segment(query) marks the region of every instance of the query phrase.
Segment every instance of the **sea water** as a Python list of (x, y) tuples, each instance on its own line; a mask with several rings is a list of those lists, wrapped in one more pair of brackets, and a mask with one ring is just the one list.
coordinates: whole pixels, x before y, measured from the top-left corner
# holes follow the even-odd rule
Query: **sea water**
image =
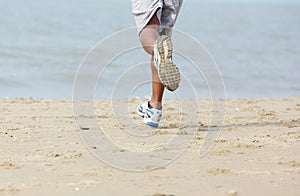
[[(74, 1), (60, 0), (11, 0), (0, 2), (0, 98), (9, 97), (63, 98), (71, 99), (74, 87), (74, 81), (80, 67), (85, 65), (84, 59), (94, 46), (98, 49), (97, 57), (92, 63), (101, 72), (91, 72), (82, 74), (86, 79), (86, 85), (91, 85), (88, 80), (97, 77), (94, 92), (96, 99), (109, 98), (146, 97), (151, 94), (151, 75), (149, 63), (150, 57), (138, 46), (138, 38), (135, 29), (130, 35), (125, 33), (126, 29), (135, 27), (134, 19), (131, 13), (130, 0), (78, 0)], [(207, 54), (193, 54), (192, 46), (181, 55), (175, 52), (173, 59), (182, 71), (184, 77), (193, 80), (192, 87), (197, 93), (197, 98), (210, 98), (213, 92), (221, 89), (210, 88), (205, 78), (216, 79), (215, 83), (224, 83), (225, 96), (229, 98), (270, 97), (283, 97), (300, 96), (300, 1), (278, 1), (265, 0), (259, 1), (245, 0), (217, 1), (185, 0), (176, 24), (175, 29), (193, 38), (207, 50), (215, 62), (219, 72), (208, 75), (202, 75), (190, 67), (199, 64), (205, 66), (205, 62), (190, 62), (183, 56)], [(133, 48), (129, 48), (120, 54), (111, 54), (116, 52), (119, 44), (127, 44), (131, 47), (131, 41)], [(114, 44), (106, 45), (102, 42), (117, 34)], [(174, 40), (174, 48), (176, 52), (176, 45), (183, 44), (185, 40)], [(106, 65), (103, 59), (111, 55), (115, 57)], [(166, 93), (166, 97), (173, 97), (173, 93)], [(128, 90), (121, 93), (122, 88)]]

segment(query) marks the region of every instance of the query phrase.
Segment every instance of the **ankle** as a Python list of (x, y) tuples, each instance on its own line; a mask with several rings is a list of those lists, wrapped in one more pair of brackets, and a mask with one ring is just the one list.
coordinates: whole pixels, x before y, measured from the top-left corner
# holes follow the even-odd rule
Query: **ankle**
[(148, 105), (150, 108), (154, 108), (160, 110), (162, 109), (162, 103), (160, 102), (150, 101), (149, 100)]

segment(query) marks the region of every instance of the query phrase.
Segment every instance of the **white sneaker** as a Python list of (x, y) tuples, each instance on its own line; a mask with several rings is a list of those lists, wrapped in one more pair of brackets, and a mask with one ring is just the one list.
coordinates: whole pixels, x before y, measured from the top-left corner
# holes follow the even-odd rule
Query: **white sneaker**
[(154, 108), (150, 108), (148, 102), (146, 102), (138, 106), (136, 111), (139, 116), (143, 117), (143, 122), (147, 125), (155, 127), (158, 127), (158, 124), (162, 117), (162, 110), (161, 110)]
[(160, 79), (162, 83), (168, 90), (172, 91), (176, 90), (179, 86), (180, 80), (180, 72), (178, 68), (174, 63), (173, 65), (172, 58), (173, 48), (171, 39), (168, 36), (164, 35), (158, 37), (154, 45), (153, 53), (154, 57), (154, 62), (155, 66), (158, 70), (158, 74)]

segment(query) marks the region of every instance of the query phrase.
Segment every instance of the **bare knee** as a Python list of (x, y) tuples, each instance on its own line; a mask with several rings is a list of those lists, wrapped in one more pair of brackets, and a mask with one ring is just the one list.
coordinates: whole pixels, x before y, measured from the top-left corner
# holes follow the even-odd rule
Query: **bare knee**
[(160, 25), (159, 21), (157, 17), (157, 16), (156, 12), (147, 24), (145, 28), (141, 31), (140, 36), (140, 40), (142, 45), (144, 49), (147, 53), (152, 54), (153, 48), (154, 43), (159, 35), (159, 31)]

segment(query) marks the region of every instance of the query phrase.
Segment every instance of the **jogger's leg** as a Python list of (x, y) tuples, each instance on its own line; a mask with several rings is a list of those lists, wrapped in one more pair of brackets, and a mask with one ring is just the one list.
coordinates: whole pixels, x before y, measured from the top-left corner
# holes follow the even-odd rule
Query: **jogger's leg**
[(164, 91), (164, 87), (160, 80), (158, 75), (158, 71), (154, 64), (154, 58), (152, 55), (151, 62), (152, 80), (152, 96), (150, 101), (150, 105), (158, 109), (161, 109), (162, 107), (162, 100)]
[(151, 55), (152, 55), (153, 51), (153, 46), (156, 40), (159, 35), (159, 31), (160, 25), (159, 21), (155, 13), (152, 18), (150, 20), (147, 25), (140, 33), (140, 40), (145, 51)]
[(154, 14), (145, 28), (141, 31), (140, 35), (140, 39), (142, 44), (145, 51), (151, 55), (151, 61), (152, 81), (152, 94), (150, 102), (150, 105), (158, 109), (161, 109), (162, 97), (163, 97), (164, 87), (159, 78), (157, 69), (154, 64), (153, 51), (153, 46), (155, 42), (159, 35), (159, 30), (160, 26), (159, 21), (156, 14)]

